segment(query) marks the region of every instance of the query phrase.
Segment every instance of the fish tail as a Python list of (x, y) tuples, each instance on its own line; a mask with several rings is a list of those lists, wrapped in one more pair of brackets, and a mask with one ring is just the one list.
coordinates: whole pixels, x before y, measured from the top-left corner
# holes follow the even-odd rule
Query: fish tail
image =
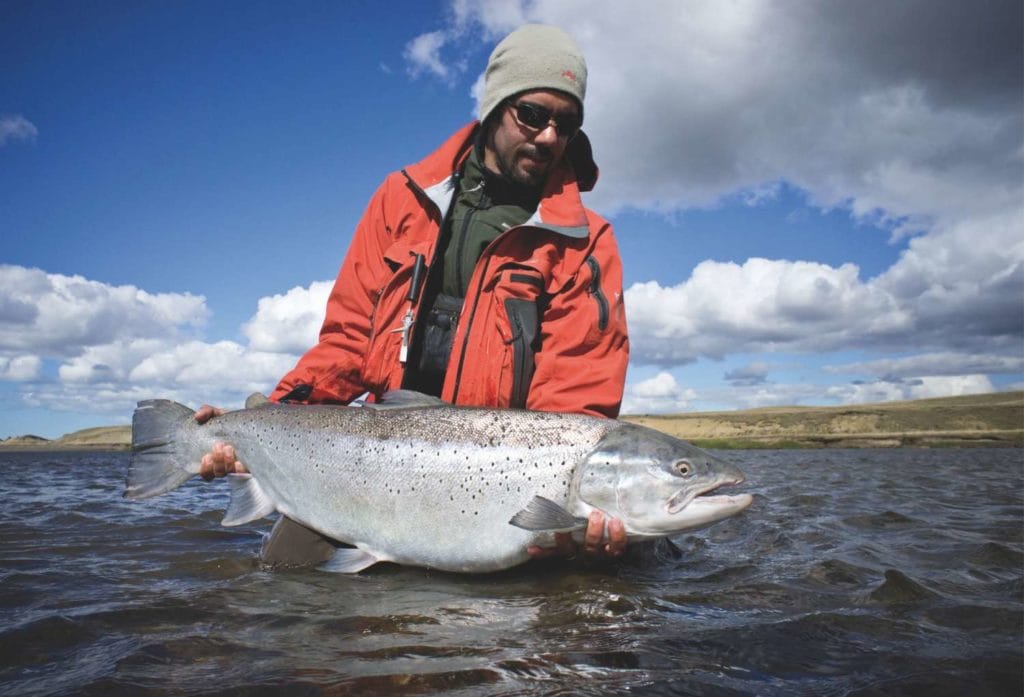
[(183, 405), (169, 400), (148, 400), (139, 402), (133, 416), (132, 431), (132, 452), (124, 497), (138, 499), (156, 496), (177, 488), (199, 471), (199, 462), (193, 462), (180, 437), (181, 430), (192, 418), (195, 411)]

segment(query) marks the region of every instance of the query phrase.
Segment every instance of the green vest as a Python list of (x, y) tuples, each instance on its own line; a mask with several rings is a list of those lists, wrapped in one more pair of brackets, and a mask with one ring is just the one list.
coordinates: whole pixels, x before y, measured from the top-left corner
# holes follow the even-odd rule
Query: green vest
[(505, 230), (524, 223), (534, 214), (540, 199), (541, 188), (523, 187), (487, 170), (483, 164), (482, 149), (477, 145), (466, 160), (442, 238), (448, 240), (443, 259), (443, 279), (441, 289), (443, 294), (459, 298), (466, 297), (469, 282), (477, 262), (487, 246)]

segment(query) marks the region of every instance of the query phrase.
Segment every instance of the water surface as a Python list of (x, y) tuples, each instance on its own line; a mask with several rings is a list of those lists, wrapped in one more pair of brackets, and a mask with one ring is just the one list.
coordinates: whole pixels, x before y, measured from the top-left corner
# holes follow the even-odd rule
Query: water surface
[(227, 499), (226, 485), (194, 482), (171, 494), (143, 502), (121, 499), (127, 453), (3, 453), (0, 464), (0, 695), (179, 694), (615, 695), (791, 695), (1022, 695), (1024, 683), (1024, 453), (1018, 449), (971, 450), (720, 451), (746, 471), (756, 503), (746, 512), (707, 531), (675, 538), (679, 552), (659, 548), (614, 566), (535, 565), (486, 576), (463, 576), (381, 565), (353, 577), (307, 570), (266, 571), (254, 563), (265, 522), (226, 529), (219, 524)]

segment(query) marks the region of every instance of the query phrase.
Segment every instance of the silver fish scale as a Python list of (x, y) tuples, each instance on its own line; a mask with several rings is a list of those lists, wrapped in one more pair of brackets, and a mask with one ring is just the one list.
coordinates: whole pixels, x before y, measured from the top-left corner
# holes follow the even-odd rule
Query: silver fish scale
[(333, 538), (354, 544), (388, 561), (423, 564), (456, 571), (483, 571), (506, 567), (525, 560), (528, 545), (550, 539), (508, 524), (509, 519), (538, 494), (566, 506), (575, 468), (619, 422), (582, 416), (525, 411), (434, 407), (397, 409), (275, 406), (229, 413), (211, 422), (202, 441), (223, 440), (234, 443), (239, 456), (280, 511)]

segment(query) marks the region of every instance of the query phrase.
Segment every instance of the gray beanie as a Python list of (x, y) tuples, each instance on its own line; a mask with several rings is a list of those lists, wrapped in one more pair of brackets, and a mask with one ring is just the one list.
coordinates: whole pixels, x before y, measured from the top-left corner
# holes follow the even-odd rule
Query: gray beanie
[(584, 57), (578, 45), (562, 30), (550, 25), (526, 24), (513, 31), (496, 46), (489, 59), (485, 73), (484, 92), (480, 107), (480, 120), (484, 122), (494, 109), (509, 97), (528, 90), (549, 89), (560, 91), (574, 97), (579, 104), (581, 118), (586, 87), (587, 71)]

